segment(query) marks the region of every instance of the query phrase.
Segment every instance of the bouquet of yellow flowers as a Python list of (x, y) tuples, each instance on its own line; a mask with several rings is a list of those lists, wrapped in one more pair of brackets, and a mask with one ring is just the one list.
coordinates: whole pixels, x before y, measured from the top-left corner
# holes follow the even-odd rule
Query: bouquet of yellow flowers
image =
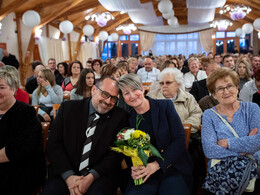
[[(150, 136), (146, 133), (140, 130), (129, 129), (125, 128), (127, 129), (122, 129), (117, 135), (117, 141), (114, 142), (117, 147), (112, 147), (112, 150), (117, 152), (122, 153), (127, 156), (131, 157), (132, 162), (134, 167), (135, 166), (142, 166), (142, 165), (146, 166), (148, 161), (149, 156), (156, 156), (162, 159), (163, 159), (161, 155), (157, 149), (153, 146), (150, 143)], [(134, 180), (135, 185), (141, 185), (143, 182), (143, 178), (138, 179)]]

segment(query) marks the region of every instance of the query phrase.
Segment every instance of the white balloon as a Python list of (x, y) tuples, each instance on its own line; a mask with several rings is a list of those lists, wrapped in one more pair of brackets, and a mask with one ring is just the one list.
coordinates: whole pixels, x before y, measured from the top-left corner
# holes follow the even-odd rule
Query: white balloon
[(60, 31), (64, 33), (65, 34), (71, 33), (73, 30), (73, 24), (68, 20), (66, 20), (62, 22), (59, 24), (59, 27)]
[(22, 17), (22, 20), (25, 26), (30, 27), (34, 27), (38, 25), (39, 25), (41, 19), (39, 14), (35, 11), (31, 10), (29, 10), (25, 12)]
[(105, 41), (108, 37), (108, 33), (105, 31), (101, 31), (99, 34), (99, 39), (103, 41)]
[(245, 23), (242, 27), (242, 31), (247, 34), (249, 34), (253, 32), (253, 25), (250, 23)]
[(243, 33), (242, 28), (237, 28), (235, 32), (237, 37), (243, 36), (242, 35)]
[(161, 0), (158, 5), (158, 8), (161, 13), (166, 13), (171, 11), (173, 7), (172, 2), (169, 0)]
[(163, 18), (165, 18), (167, 20), (173, 17), (174, 15), (174, 10), (169, 11), (171, 12), (163, 13)]
[(173, 17), (167, 20), (168, 25), (172, 26), (173, 27), (177, 26), (178, 22), (178, 19), (175, 17)]
[(111, 37), (113, 41), (117, 41), (119, 37), (120, 36), (116, 33), (112, 33), (111, 36)]
[(256, 30), (260, 30), (260, 18), (259, 18), (255, 19), (255, 21), (253, 22), (253, 26), (254, 26)]
[(85, 25), (83, 28), (83, 33), (87, 36), (92, 36), (94, 32), (94, 29), (92, 25)]

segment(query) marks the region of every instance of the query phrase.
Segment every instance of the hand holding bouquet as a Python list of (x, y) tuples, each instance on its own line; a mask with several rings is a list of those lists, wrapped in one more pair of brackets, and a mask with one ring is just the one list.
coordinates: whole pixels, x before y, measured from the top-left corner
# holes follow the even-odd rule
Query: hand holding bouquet
[[(122, 129), (117, 135), (117, 141), (114, 142), (117, 147), (112, 147), (112, 150), (117, 152), (122, 153), (127, 156), (131, 157), (132, 162), (134, 167), (141, 166), (143, 165), (146, 166), (148, 161), (149, 156), (155, 156), (160, 158), (163, 159), (161, 155), (157, 149), (153, 146), (151, 145), (150, 140), (150, 136), (146, 133), (142, 131), (138, 130), (130, 129)], [(143, 178), (138, 179), (134, 180), (135, 184), (135, 185), (139, 185), (143, 183)]]

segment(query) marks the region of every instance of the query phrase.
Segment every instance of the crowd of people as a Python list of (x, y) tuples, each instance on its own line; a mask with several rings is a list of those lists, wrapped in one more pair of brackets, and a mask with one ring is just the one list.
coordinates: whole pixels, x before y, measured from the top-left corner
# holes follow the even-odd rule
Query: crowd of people
[[(0, 175), (4, 180), (0, 185), (0, 191), (11, 190), (12, 194), (31, 194), (38, 186), (43, 186), (42, 195), (71, 194), (79, 195), (114, 194), (119, 186), (123, 194), (197, 194), (203, 186), (205, 194), (241, 194), (245, 191), (251, 179), (256, 178), (254, 194), (260, 194), (260, 181), (257, 174), (257, 165), (260, 158), (260, 127), (258, 121), (260, 117), (260, 56), (249, 54), (236, 55), (232, 54), (220, 55), (211, 53), (205, 54), (192, 54), (186, 59), (185, 55), (173, 56), (169, 55), (159, 56), (118, 57), (105, 60), (89, 58), (85, 64), (79, 61), (56, 63), (55, 58), (50, 58), (46, 66), (40, 61), (32, 62), (33, 75), (27, 79), (25, 87), (21, 86), (17, 66), (3, 65), (0, 69)], [(150, 135), (152, 144), (159, 150), (164, 160), (155, 157), (149, 158), (147, 166), (133, 167), (128, 159), (110, 149), (116, 139), (116, 134), (125, 127), (138, 128)], [(48, 170), (48, 178), (46, 182), (46, 163), (42, 149), (41, 122), (51, 122), (47, 144)], [(192, 124), (189, 148), (186, 148), (185, 134), (183, 127), (184, 123)], [(238, 175), (227, 174), (232, 168), (225, 171), (227, 162), (240, 165), (232, 169), (239, 171)], [(54, 120), (52, 110), (53, 104), (60, 104), (60, 108)], [(143, 185), (135, 186), (133, 179), (145, 178)], [(120, 165), (124, 159), (128, 168), (124, 171)], [(39, 105), (38, 115), (30, 105)], [(205, 164), (204, 154), (209, 161)], [(64, 96), (69, 96), (70, 100), (63, 99)], [(148, 89), (143, 87), (148, 84)]]

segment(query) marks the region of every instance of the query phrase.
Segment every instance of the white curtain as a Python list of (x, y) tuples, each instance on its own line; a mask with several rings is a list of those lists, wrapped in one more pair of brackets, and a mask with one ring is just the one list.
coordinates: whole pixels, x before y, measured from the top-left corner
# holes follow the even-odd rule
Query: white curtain
[(38, 44), (39, 52), (42, 62), (44, 65), (47, 65), (47, 62), (49, 58), (47, 51), (47, 38), (45, 37), (41, 37), (36, 43)]
[(99, 3), (105, 8), (110, 11), (130, 11), (139, 9), (143, 9), (142, 8), (140, 1), (141, 0), (99, 0)]
[(189, 25), (191, 23), (204, 23), (209, 22), (214, 20), (215, 14), (215, 8), (205, 9), (189, 8), (188, 9), (188, 21)]
[[(96, 59), (97, 57), (96, 47), (96, 43), (94, 42), (86, 42), (82, 44), (81, 44), (79, 53), (78, 54), (76, 59), (80, 61), (85, 69), (86, 66), (86, 60), (87, 62), (88, 58), (91, 58)], [(77, 43), (78, 42), (71, 42), (71, 48), (72, 56), (73, 56)]]
[(149, 50), (149, 48), (151, 48), (153, 44), (154, 40), (154, 38), (155, 34), (153, 33), (151, 33), (140, 31), (140, 40), (142, 49), (140, 50), (144, 51), (144, 52)]
[(213, 43), (212, 39), (213, 29), (209, 29), (211, 30), (207, 30), (199, 32), (200, 41), (202, 46), (206, 53), (207, 52), (212, 52), (213, 50)]
[(129, 11), (128, 14), (131, 19), (134, 23), (144, 24), (147, 25), (147, 24), (152, 25), (163, 25), (163, 21), (162, 17), (157, 17), (154, 10), (153, 3), (151, 2), (143, 4), (142, 5), (142, 9), (140, 10), (133, 11)]
[(187, 8), (203, 8), (201, 9), (215, 8), (224, 6), (226, 2), (226, 0), (188, 0), (186, 1), (187, 5)]

